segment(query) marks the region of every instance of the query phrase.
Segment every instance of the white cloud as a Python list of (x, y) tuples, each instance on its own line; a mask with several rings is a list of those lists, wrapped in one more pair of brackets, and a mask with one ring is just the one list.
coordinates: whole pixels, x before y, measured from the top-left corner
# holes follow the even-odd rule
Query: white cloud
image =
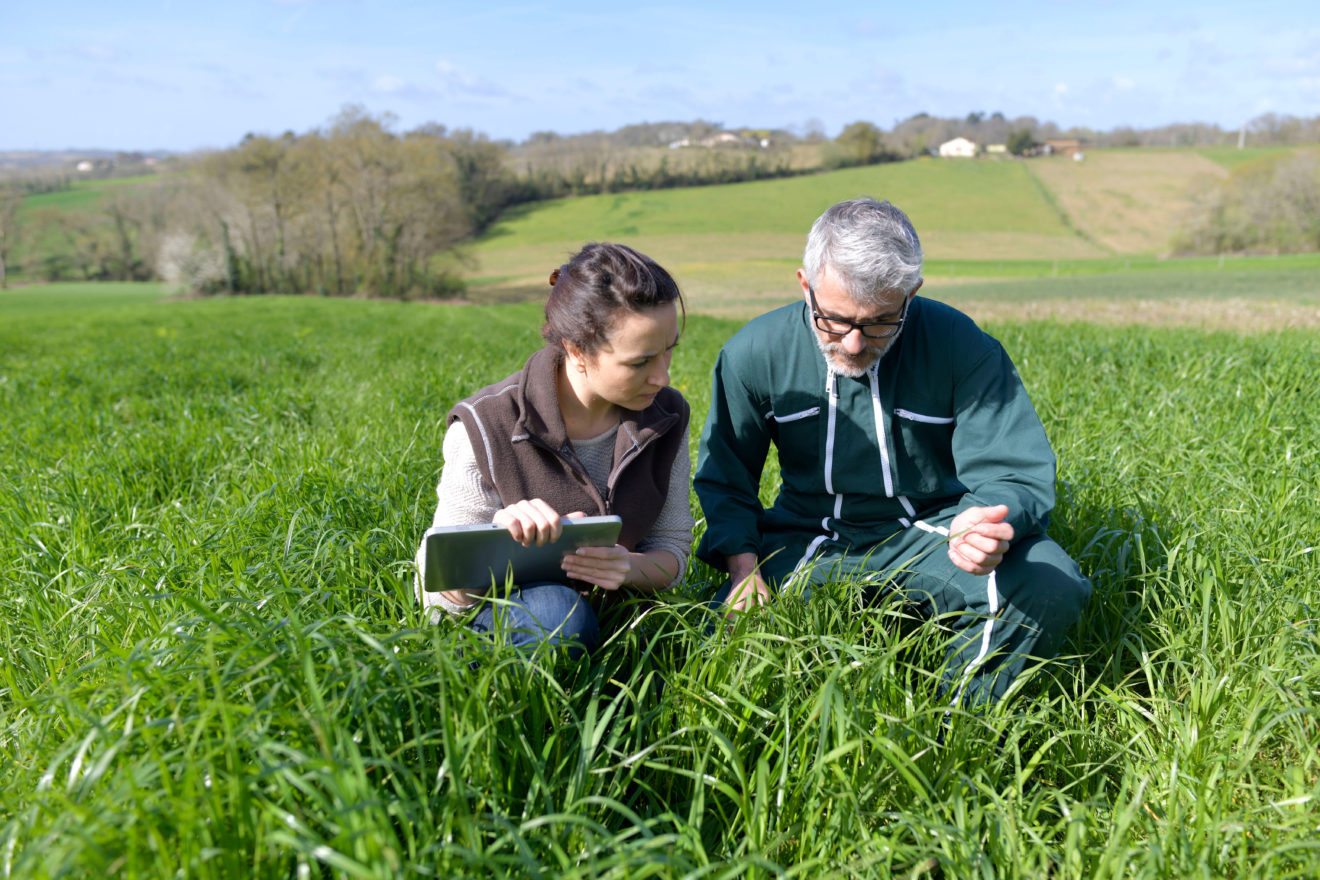
[(1112, 78), (1112, 84), (1115, 89), (1119, 91), (1130, 91), (1134, 89), (1136, 84), (1132, 79), (1125, 77), (1117, 76)]
[(443, 87), (452, 97), (504, 97), (509, 94), (503, 87), (470, 73), (445, 60), (440, 60), (435, 63), (435, 69), (440, 76)]
[(399, 94), (408, 90), (409, 86), (407, 81), (395, 76), (389, 75), (376, 76), (372, 83), (373, 90), (384, 94)]

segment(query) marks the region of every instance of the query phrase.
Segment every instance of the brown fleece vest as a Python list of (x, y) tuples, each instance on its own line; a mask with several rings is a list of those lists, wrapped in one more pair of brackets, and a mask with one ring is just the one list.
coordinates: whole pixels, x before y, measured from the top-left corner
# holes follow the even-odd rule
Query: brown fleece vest
[(572, 450), (558, 402), (556, 376), (563, 357), (562, 351), (547, 347), (531, 355), (522, 370), (456, 404), (447, 416), (447, 425), (461, 420), (468, 433), (481, 475), (496, 490), (503, 506), (538, 497), (561, 515), (579, 510), (591, 515), (618, 515), (623, 520), (619, 543), (631, 551), (649, 534), (668, 494), (671, 469), (676, 454), (689, 454), (681, 445), (691, 410), (680, 393), (664, 387), (650, 406), (639, 412), (624, 410), (618, 430), (611, 471), (603, 497)]

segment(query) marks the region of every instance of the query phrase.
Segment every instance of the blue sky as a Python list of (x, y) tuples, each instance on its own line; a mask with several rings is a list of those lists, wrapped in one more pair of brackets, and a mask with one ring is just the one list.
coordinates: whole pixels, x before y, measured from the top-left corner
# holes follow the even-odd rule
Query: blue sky
[(705, 119), (736, 126), (797, 128), (816, 123), (832, 136), (850, 121), (865, 119), (886, 127), (919, 111), (946, 117), (993, 111), (1100, 129), (1197, 121), (1234, 128), (1262, 113), (1320, 116), (1320, 11), (1315, 2), (1052, 2), (758, 3), (675, 0), (663, 3), (451, 2), (292, 0), (41, 2), (37, 0), (0, 0), (0, 149), (190, 149), (233, 145), (247, 132), (305, 131), (324, 125), (346, 102), (397, 115), (401, 131), (428, 121), (518, 140), (539, 129), (571, 133), (648, 121)]

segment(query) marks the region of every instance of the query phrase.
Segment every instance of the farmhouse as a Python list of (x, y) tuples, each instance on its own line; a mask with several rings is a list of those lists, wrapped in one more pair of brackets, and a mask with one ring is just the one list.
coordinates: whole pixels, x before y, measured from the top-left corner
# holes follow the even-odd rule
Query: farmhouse
[(709, 147), (723, 145), (735, 145), (741, 143), (741, 138), (733, 132), (723, 131), (702, 140), (701, 145)]
[(1081, 143), (1078, 139), (1072, 138), (1070, 139), (1047, 139), (1041, 149), (1044, 154), (1062, 153), (1070, 155), (1079, 152), (1081, 148)]
[(973, 158), (977, 152), (977, 146), (974, 142), (962, 137), (957, 137), (940, 145), (938, 151), (940, 157), (949, 158)]

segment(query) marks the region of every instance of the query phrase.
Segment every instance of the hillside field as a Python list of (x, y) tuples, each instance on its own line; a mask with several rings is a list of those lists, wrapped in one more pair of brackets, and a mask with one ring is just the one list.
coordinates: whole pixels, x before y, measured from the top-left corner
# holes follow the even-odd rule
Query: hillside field
[[(928, 283), (946, 286), (999, 279), (1203, 269), (1207, 259), (1167, 260), (1163, 256), (1169, 237), (1192, 207), (1192, 192), (1225, 175), (1231, 151), (1149, 150), (1096, 150), (1080, 163), (1067, 158), (948, 160), (926, 159), (817, 174), (798, 178), (689, 189), (579, 197), (532, 204), (510, 211), (473, 247), (464, 270), (473, 302), (503, 302), (542, 297), (548, 273), (587, 240), (617, 240), (638, 248), (671, 269), (697, 311), (745, 317), (795, 296), (793, 278), (810, 224), (831, 203), (862, 194), (889, 199), (909, 213), (926, 249)], [(1245, 270), (1320, 267), (1314, 256), (1261, 259), (1227, 258), (1227, 265)]]
[[(864, 194), (890, 199), (911, 214), (926, 249), (928, 282), (942, 287), (995, 280), (1166, 270), (1168, 263), (1195, 269), (1205, 260), (1165, 260), (1169, 237), (1192, 208), (1192, 194), (1240, 163), (1292, 149), (1143, 149), (1090, 150), (1084, 163), (1058, 156), (1023, 160), (984, 157), (971, 161), (925, 159), (743, 184), (568, 198), (514, 207), (457, 259), (441, 258), (469, 282), (468, 300), (487, 304), (542, 297), (548, 273), (587, 240), (615, 240), (628, 243), (659, 260), (675, 274), (697, 312), (745, 317), (793, 296), (793, 277), (810, 223), (829, 203)], [(72, 190), (27, 197), (20, 215), (26, 225), (51, 212), (93, 209), (118, 188), (132, 188), (156, 178), (76, 182)], [(18, 251), (62, 247), (59, 231), (26, 230)], [(1299, 258), (1227, 259), (1241, 268), (1287, 269)], [(1319, 265), (1313, 258), (1301, 257), (1304, 267)]]
[(158, 179), (154, 174), (146, 176), (74, 181), (68, 190), (30, 195), (23, 200), (23, 211), (29, 215), (43, 208), (52, 208), (64, 210), (78, 209), (83, 210), (94, 208), (108, 195), (121, 188), (130, 188)]
[[(430, 625), (411, 595), (411, 555), (433, 509), (443, 414), (460, 397), (517, 367), (538, 342), (535, 304), (458, 307), (305, 297), (246, 297), (168, 302), (157, 285), (50, 285), (0, 293), (0, 638), (0, 868), (6, 877), (522, 877), (1313, 877), (1320, 860), (1320, 580), (1315, 524), (1320, 518), (1320, 342), (1312, 329), (1233, 334), (1182, 329), (994, 320), (989, 325), (1014, 357), (1059, 456), (1059, 501), (1050, 529), (1094, 583), (1094, 599), (1062, 654), (1008, 703), (980, 716), (955, 715), (940, 745), (945, 706), (932, 687), (943, 633), (910, 620), (897, 602), (864, 609), (847, 582), (728, 625), (701, 604), (719, 578), (700, 564), (583, 665), (488, 647), (451, 622)], [(673, 380), (704, 418), (712, 358), (739, 322), (692, 314), (674, 360)], [(1041, 279), (1041, 302), (1054, 284), (1112, 282), (1112, 277)]]

